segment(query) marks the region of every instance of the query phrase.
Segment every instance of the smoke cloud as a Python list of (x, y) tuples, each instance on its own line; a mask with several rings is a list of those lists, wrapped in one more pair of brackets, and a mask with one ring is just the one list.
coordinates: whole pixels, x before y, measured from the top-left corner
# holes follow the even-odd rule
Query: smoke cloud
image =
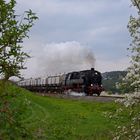
[(38, 53), (34, 54), (34, 55), (29, 61), (27, 64), (27, 66), (26, 75), (28, 72), (28, 78), (30, 72), (30, 76), (35, 77), (59, 74), (62, 73), (66, 73), (71, 71), (75, 71), (89, 69), (95, 66), (95, 60), (93, 52), (91, 48), (83, 46), (78, 42), (74, 41), (70, 41), (72, 42), (53, 43), (47, 44), (43, 46), (40, 47), (40, 50), (38, 50)]

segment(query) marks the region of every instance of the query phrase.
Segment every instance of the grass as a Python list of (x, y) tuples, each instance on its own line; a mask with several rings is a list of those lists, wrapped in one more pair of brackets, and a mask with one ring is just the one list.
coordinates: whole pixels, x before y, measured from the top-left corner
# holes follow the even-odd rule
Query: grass
[[(21, 123), (25, 126), (35, 135), (37, 139), (46, 140), (107, 140), (112, 139), (112, 134), (115, 129), (116, 120), (112, 120), (106, 117), (105, 117), (104, 113), (107, 112), (115, 112), (118, 107), (118, 105), (112, 102), (106, 103), (97, 102), (89, 101), (84, 101), (65, 99), (60, 99), (53, 97), (47, 97), (39, 96), (26, 90), (17, 87), (10, 84), (8, 86), (8, 90), (12, 93), (16, 94), (17, 96), (13, 103), (12, 101), (12, 106), (17, 106), (22, 108), (21, 101), (26, 100), (27, 105), (28, 105), (26, 109), (22, 109), (24, 113), (20, 116)], [(127, 116), (126, 114), (126, 119), (120, 119), (117, 123), (121, 124), (127, 122)]]

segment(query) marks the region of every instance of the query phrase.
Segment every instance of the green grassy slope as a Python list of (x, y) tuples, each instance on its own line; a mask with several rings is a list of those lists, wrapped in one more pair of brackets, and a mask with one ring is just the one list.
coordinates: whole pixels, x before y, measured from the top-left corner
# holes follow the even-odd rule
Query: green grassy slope
[[(45, 97), (36, 95), (26, 90), (17, 87), (10, 84), (8, 87), (9, 91), (18, 95), (14, 101), (12, 106), (17, 106), (21, 107), (21, 103), (20, 105), (21, 100), (25, 100), (27, 105), (27, 109), (23, 110), (24, 113), (20, 116), (21, 122), (22, 123), (30, 130), (37, 139), (60, 140), (106, 140), (111, 139), (111, 134), (112, 132), (115, 128), (115, 121), (105, 117), (104, 112), (114, 112), (118, 106), (114, 103), (104, 103), (88, 101), (80, 101), (65, 99), (60, 99), (52, 97)], [(120, 119), (118, 123), (125, 123), (125, 120)]]

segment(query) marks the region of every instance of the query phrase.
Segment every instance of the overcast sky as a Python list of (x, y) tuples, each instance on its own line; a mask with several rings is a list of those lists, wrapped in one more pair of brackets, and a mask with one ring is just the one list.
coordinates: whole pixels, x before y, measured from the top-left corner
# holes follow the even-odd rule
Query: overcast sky
[[(30, 34), (30, 38), (24, 41), (25, 50), (31, 54), (32, 58), (26, 62), (26, 66), (29, 68), (24, 72), (25, 76), (42, 76), (46, 74), (51, 74), (70, 71), (72, 70), (89, 69), (92, 65), (98, 70), (102, 72), (116, 70), (125, 70), (128, 66), (129, 58), (127, 57), (128, 53), (127, 48), (129, 47), (130, 41), (129, 33), (127, 28), (127, 24), (130, 16), (134, 11), (134, 10), (131, 6), (130, 0), (40, 0), (36, 1), (32, 0), (17, 0), (17, 13), (22, 14), (26, 10), (31, 9), (36, 12), (39, 19), (31, 30)], [(91, 64), (91, 59), (90, 62), (87, 62), (86, 58), (93, 58), (93, 64)]]

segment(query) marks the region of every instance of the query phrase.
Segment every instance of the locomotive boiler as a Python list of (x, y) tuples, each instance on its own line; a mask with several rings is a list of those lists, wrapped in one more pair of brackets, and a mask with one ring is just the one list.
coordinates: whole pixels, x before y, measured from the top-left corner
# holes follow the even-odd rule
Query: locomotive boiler
[(89, 69), (91, 70), (76, 71), (65, 74), (59, 75), (51, 76), (44, 78), (35, 78), (37, 79), (32, 78), (23, 80), (18, 82), (18, 85), (22, 87), (32, 91), (48, 93), (49, 92), (55, 92), (62, 93), (62, 94), (70, 91), (79, 92), (83, 92), (87, 95), (91, 95), (96, 94), (99, 96), (103, 90), (102, 83), (102, 77), (100, 72), (95, 70), (94, 69), (94, 68)]

